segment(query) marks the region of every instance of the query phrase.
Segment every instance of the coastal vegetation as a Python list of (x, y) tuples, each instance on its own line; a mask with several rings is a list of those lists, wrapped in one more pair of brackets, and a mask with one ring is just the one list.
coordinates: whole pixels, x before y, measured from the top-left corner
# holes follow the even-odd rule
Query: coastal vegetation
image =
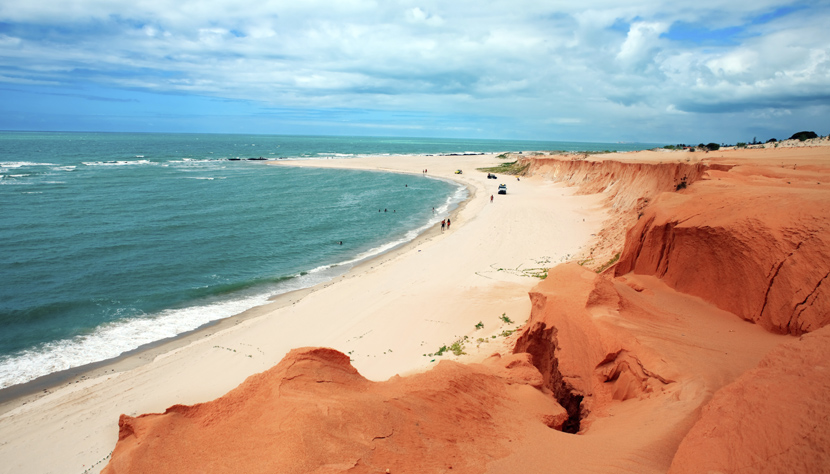
[(818, 136), (815, 132), (811, 131), (802, 131), (796, 133), (792, 135), (789, 139), (794, 140), (804, 141), (808, 139), (811, 139), (819, 137)]
[(498, 166), (492, 167), (478, 168), (478, 171), (486, 172), (491, 173), (496, 173), (512, 175), (522, 175), (527, 169), (530, 165), (530, 163), (520, 164), (517, 159), (516, 161), (504, 163)]

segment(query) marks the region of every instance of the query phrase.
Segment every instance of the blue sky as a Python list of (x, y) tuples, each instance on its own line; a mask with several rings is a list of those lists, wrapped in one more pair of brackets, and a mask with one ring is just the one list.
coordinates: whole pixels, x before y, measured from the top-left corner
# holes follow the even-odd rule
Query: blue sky
[(160, 0), (53, 0), (41, 3), (0, 0), (0, 130), (45, 130), (254, 133), (453, 137), (594, 141), (691, 142), (732, 142), (785, 137), (804, 129), (830, 135), (830, 11), (830, 2), (745, 1), (585, 0), (581, 2), (507, 1), (415, 1), (326, 0), (250, 2), (235, 0), (164, 1)]

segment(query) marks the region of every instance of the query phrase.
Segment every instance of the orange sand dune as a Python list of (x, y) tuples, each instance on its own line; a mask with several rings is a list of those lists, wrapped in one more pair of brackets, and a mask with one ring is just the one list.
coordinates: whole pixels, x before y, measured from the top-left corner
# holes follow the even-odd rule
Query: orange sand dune
[[(520, 473), (535, 472), (830, 472), (827, 444), (830, 437), (830, 372), (827, 368), (830, 303), (827, 281), (830, 269), (830, 146), (708, 153), (655, 152), (595, 157), (549, 157), (524, 159), (534, 177), (564, 182), (586, 193), (604, 192), (611, 216), (594, 245), (584, 251), (580, 262), (557, 265), (530, 293), (530, 317), (507, 353), (478, 364), (441, 363), (424, 373), (373, 383), (360, 376), (342, 353), (327, 349), (295, 350), (272, 369), (254, 376), (218, 400), (190, 407), (176, 405), (163, 414), (121, 417), (119, 441), (106, 472), (419, 472)], [(615, 252), (621, 253), (617, 266), (598, 274), (593, 268)]]
[(464, 365), (446, 360), (428, 372), (405, 378), (395, 377), (385, 382), (372, 382), (360, 376), (351, 365), (347, 356), (333, 349), (295, 349), (274, 368), (249, 378), (242, 385), (215, 401), (193, 406), (172, 406), (163, 415), (121, 416), (119, 442), (105, 473), (172, 473), (195, 472), (225, 473), (446, 472), (479, 473), (490, 459), (506, 456), (522, 425), (545, 422), (558, 428), (567, 416), (557, 402), (531, 386), (540, 386), (541, 376), (525, 357), (495, 358), (485, 365)]

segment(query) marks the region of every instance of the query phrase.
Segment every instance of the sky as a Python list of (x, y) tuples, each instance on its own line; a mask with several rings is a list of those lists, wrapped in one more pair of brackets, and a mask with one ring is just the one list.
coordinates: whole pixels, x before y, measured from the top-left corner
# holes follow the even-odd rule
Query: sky
[(44, 1), (0, 0), (0, 130), (172, 132), (485, 138), (607, 142), (690, 143), (729, 143), (786, 138), (801, 129), (830, 135), (830, 0), (812, 1), (750, 0), (602, 0), (562, 1), (254, 0), (50, 0)]

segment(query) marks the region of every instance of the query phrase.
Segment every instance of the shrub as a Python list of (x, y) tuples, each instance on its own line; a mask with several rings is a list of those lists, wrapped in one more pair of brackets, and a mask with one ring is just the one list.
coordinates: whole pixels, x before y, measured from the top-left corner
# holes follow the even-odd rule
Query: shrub
[(708, 148), (708, 149), (714, 151), (719, 149), (720, 147), (720, 145), (716, 143), (710, 143), (705, 146)]
[(791, 140), (796, 139), (803, 141), (810, 139), (817, 138), (818, 136), (815, 132), (811, 131), (802, 131), (792, 135), (790, 138)]
[(736, 144), (736, 148), (746, 148), (747, 144), (744, 142), (739, 142)]

